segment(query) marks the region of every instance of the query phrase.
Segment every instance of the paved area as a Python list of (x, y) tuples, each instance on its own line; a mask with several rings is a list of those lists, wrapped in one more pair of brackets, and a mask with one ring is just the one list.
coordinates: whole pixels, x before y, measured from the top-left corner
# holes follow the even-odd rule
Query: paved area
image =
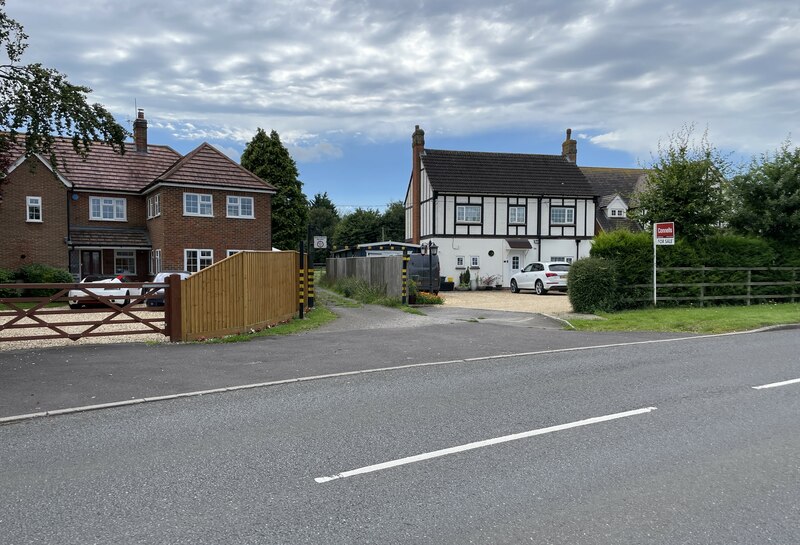
[(554, 292), (543, 295), (537, 295), (531, 292), (512, 293), (508, 290), (489, 290), (487, 291), (463, 291), (441, 292), (445, 302), (445, 306), (452, 307), (506, 311), (532, 313), (540, 313), (558, 316), (567, 315), (573, 311), (567, 294)]

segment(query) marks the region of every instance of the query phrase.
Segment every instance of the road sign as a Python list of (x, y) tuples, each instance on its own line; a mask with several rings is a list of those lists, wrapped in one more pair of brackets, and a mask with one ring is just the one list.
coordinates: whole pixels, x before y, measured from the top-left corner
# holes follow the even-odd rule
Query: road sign
[(326, 249), (327, 247), (327, 237), (325, 236), (314, 236), (314, 248), (317, 249)]
[(653, 232), (655, 245), (675, 245), (675, 231), (674, 222), (661, 222), (659, 223), (655, 223)]

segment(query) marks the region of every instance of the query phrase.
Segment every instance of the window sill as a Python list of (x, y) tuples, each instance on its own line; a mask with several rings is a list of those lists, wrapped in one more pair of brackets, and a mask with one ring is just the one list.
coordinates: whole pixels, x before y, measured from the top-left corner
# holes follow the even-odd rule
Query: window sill
[(476, 270), (480, 269), (480, 266), (471, 266), (468, 268)]
[(467, 268), (464, 266), (456, 266), (455, 269), (458, 270), (464, 270)]
[(240, 219), (253, 220), (256, 218), (253, 216), (235, 216), (227, 215), (226, 218), (231, 219)]
[(92, 221), (111, 222), (115, 222), (119, 223), (123, 222), (127, 222), (127, 218), (123, 219), (119, 219), (99, 218), (91, 218), (90, 216), (89, 220)]
[(26, 223), (43, 223), (43, 220), (33, 220), (30, 219), (26, 220)]
[(209, 215), (205, 214), (196, 214), (186, 213), (184, 212), (183, 216), (186, 217), (197, 217), (208, 218), (212, 218), (215, 216), (212, 214)]

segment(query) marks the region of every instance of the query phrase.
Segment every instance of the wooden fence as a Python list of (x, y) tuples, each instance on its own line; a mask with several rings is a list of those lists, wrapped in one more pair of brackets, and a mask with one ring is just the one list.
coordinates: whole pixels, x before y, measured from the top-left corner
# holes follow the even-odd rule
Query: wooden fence
[[(657, 269), (657, 302), (696, 302), (701, 306), (714, 302), (744, 303), (750, 305), (755, 301), (787, 301), (794, 302), (800, 300), (800, 268), (796, 267), (665, 267)], [(653, 302), (653, 287), (651, 283), (628, 286), (636, 294), (633, 300)]]
[(353, 277), (360, 279), (375, 287), (385, 287), (387, 296), (394, 297), (401, 297), (403, 285), (402, 278), (403, 256), (372, 256), (368, 257), (328, 258), (326, 266), (326, 275), (327, 279), (334, 282), (340, 278)]
[(185, 341), (247, 332), (252, 329), (256, 330), (293, 318), (298, 308), (299, 279), (298, 275), (299, 261), (297, 252), (263, 252), (246, 251), (237, 253), (202, 270), (181, 282), (180, 289), (181, 339)]

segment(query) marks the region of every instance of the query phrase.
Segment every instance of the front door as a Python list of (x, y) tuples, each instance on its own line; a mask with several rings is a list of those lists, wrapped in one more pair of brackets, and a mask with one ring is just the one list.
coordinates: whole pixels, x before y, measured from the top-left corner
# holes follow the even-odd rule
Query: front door
[(81, 278), (84, 278), (90, 275), (102, 275), (102, 254), (100, 250), (83, 250), (81, 253)]
[(524, 265), (523, 260), (525, 252), (517, 250), (509, 250), (506, 261), (506, 276), (504, 280), (504, 286), (510, 286), (510, 280), (513, 275), (519, 272)]

